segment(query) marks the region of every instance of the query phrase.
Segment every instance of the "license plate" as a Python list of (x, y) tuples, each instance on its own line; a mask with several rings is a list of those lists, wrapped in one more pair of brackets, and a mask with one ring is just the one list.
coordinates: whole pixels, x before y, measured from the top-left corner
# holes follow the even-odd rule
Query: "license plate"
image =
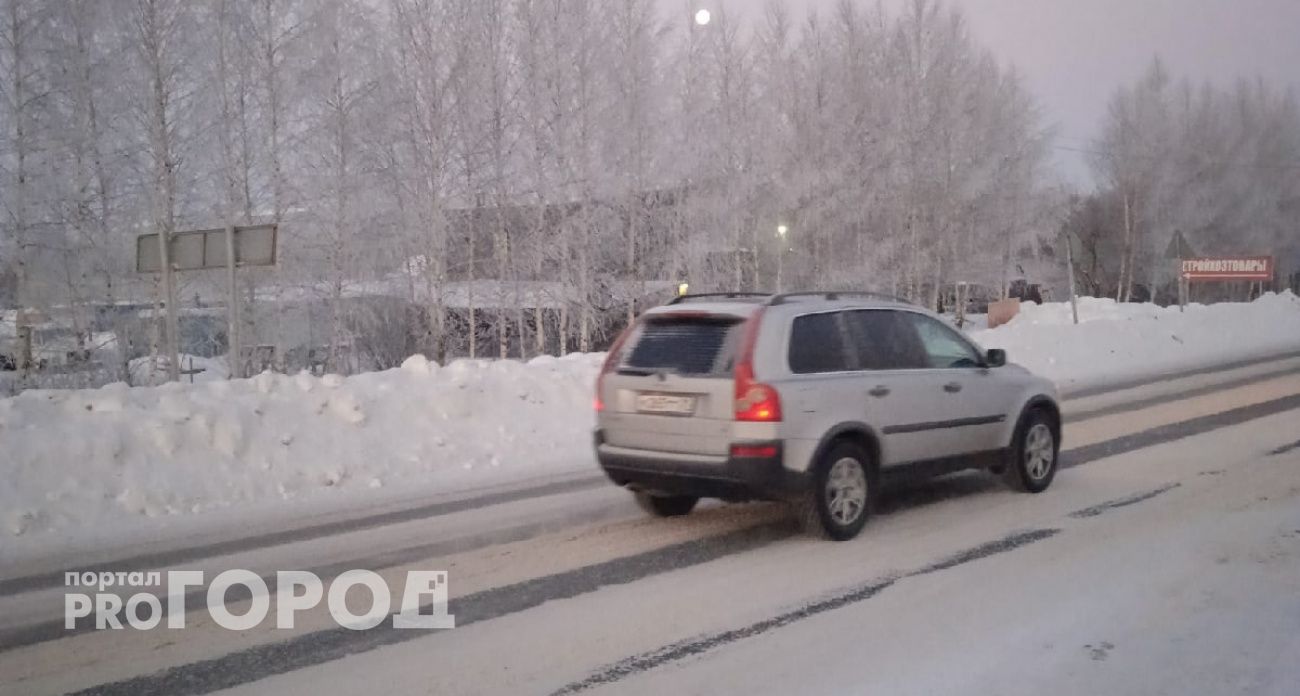
[(636, 401), (636, 407), (639, 412), (660, 414), (683, 415), (690, 415), (694, 413), (695, 407), (695, 397), (665, 394), (638, 394)]

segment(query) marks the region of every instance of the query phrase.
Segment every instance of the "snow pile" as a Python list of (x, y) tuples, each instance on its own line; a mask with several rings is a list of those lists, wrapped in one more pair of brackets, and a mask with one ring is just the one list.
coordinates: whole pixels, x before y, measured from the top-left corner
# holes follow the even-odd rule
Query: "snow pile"
[(409, 497), (426, 489), (430, 495), (591, 466), (592, 388), (602, 355), (575, 355), (563, 358), (542, 357), (529, 362), (459, 360), (443, 368), (417, 355), (395, 370), (352, 377), (262, 374), (251, 379), (137, 388), (116, 384), (95, 390), (66, 391), (32, 390), (0, 402), (0, 477), (0, 557), (5, 546), (39, 542), (51, 532), (82, 538), (104, 535), (115, 526), (158, 527), (167, 521), (151, 519), (304, 498), (323, 490), (372, 492), (380, 488)]
[[(90, 391), (29, 391), (0, 403), (0, 554), (157, 536), (162, 528), (207, 512), (203, 524), (237, 515), (239, 520), (293, 519), (312, 506), (338, 511), (556, 474), (596, 471), (591, 445), (593, 382), (604, 355), (591, 354), (517, 361), (456, 361), (445, 367), (414, 356), (399, 369), (350, 377), (263, 374), (251, 379), (130, 388), (121, 383)], [(1008, 325), (971, 334), (985, 347), (1007, 349), (1012, 360), (1056, 381), (1066, 391), (1300, 349), (1300, 298), (1286, 292), (1249, 303), (1166, 308), (1089, 298), (1080, 300), (1081, 325), (1072, 325), (1068, 303), (1029, 305)], [(213, 376), (225, 367), (212, 364)]]
[(1006, 348), (1010, 360), (1056, 382), (1063, 391), (1120, 383), (1130, 380), (1300, 350), (1300, 298), (1289, 291), (1278, 294), (1269, 293), (1250, 303), (1191, 304), (1182, 312), (1177, 306), (1165, 308), (1152, 304), (1118, 303), (1110, 299), (1078, 298), (1079, 325), (1073, 325), (1070, 303), (1026, 304), (1011, 322), (995, 329), (971, 332), (971, 337), (987, 348)]

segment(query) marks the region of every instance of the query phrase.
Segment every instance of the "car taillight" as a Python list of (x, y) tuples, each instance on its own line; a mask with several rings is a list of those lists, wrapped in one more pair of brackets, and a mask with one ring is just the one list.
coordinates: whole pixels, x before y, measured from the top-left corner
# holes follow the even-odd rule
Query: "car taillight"
[(605, 376), (617, 366), (620, 358), (620, 354), (624, 344), (638, 323), (634, 321), (620, 333), (611, 346), (603, 363), (596, 381), (593, 405), (594, 410), (598, 412), (605, 410), (602, 398)]
[(736, 372), (735, 393), (735, 420), (750, 422), (782, 422), (782, 413), (779, 395), (771, 386), (754, 381), (751, 372), (744, 373), (738, 368)]
[(734, 410), (735, 420), (749, 422), (782, 422), (782, 413), (779, 395), (773, 387), (756, 381), (753, 368), (753, 355), (764, 308), (760, 308), (745, 324), (739, 355), (734, 370), (734, 390), (735, 397)]

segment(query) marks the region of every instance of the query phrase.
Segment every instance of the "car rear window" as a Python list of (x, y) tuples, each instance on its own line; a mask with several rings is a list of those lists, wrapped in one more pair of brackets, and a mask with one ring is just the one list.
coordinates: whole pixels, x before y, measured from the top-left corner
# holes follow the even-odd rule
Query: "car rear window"
[(838, 313), (821, 313), (796, 317), (793, 324), (788, 356), (789, 365), (792, 372), (798, 374), (808, 374), (845, 371), (850, 369), (843, 333), (839, 321)]
[(648, 319), (640, 330), (635, 343), (620, 367), (620, 372), (652, 372), (667, 371), (684, 375), (718, 375), (731, 373), (733, 348), (741, 323), (738, 318), (693, 317), (687, 318)]
[(930, 367), (930, 361), (914, 327), (903, 313), (890, 310), (854, 310), (846, 313), (846, 321), (861, 363), (861, 369), (876, 370), (918, 369)]

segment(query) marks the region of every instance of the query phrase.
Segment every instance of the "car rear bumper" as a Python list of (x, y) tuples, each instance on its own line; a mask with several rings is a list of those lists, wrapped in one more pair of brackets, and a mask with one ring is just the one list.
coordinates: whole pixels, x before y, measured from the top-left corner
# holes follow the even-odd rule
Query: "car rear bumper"
[(601, 467), (614, 483), (631, 489), (670, 494), (717, 498), (734, 501), (759, 499), (778, 500), (792, 498), (806, 489), (806, 474), (784, 468), (783, 446), (778, 442), (753, 443), (775, 447), (775, 456), (758, 458), (722, 456), (715, 457), (625, 448), (606, 444), (601, 431), (596, 432), (596, 452)]

